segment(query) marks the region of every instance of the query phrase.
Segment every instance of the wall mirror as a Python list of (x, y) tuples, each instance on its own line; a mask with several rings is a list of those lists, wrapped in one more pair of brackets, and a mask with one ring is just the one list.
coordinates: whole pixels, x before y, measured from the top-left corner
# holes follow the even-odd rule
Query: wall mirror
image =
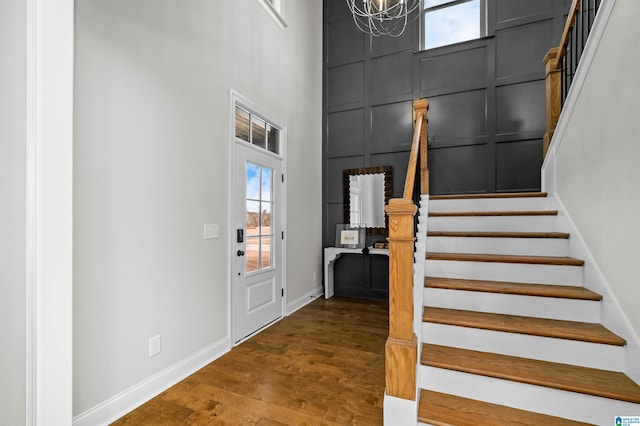
[(383, 208), (388, 202), (392, 194), (392, 166), (375, 167), (349, 169), (343, 170), (343, 186), (344, 224), (360, 224), (365, 225), (369, 234), (388, 234), (388, 221)]

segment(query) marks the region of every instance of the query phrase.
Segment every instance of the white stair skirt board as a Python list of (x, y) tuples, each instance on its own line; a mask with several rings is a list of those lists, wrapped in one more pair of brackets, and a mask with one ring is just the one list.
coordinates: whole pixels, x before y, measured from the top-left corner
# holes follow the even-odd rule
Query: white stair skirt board
[(507, 355), (580, 366), (615, 371), (622, 371), (624, 364), (624, 348), (620, 346), (593, 343), (571, 340), (489, 330), (424, 322), (422, 332), (423, 341), (427, 343), (485, 352), (497, 353)]
[[(558, 217), (561, 228), (572, 235), (570, 242), (570, 252), (573, 257), (585, 260), (584, 273), (584, 286), (604, 296), (601, 316), (603, 325), (627, 340), (624, 372), (640, 385), (640, 337), (627, 318), (604, 275), (571, 218), (564, 213)], [(555, 201), (560, 211), (566, 211), (561, 200), (558, 197)], [(602, 3), (607, 7), (608, 3)]]
[(494, 313), (573, 321), (600, 323), (600, 302), (596, 301), (534, 296), (508, 294), (434, 288), (424, 288), (424, 300), (426, 306)]
[(431, 212), (462, 211), (519, 211), (544, 210), (549, 208), (549, 197), (524, 197), (522, 198), (498, 198), (476, 199), (430, 200), (429, 208)]
[(418, 409), (417, 400), (411, 401), (405, 399), (389, 396), (385, 393), (384, 397), (383, 416), (383, 422), (384, 426), (415, 426), (417, 422), (417, 417)]
[(557, 228), (557, 216), (458, 216), (450, 217), (429, 217), (429, 231), (470, 231), (505, 232), (556, 232)]
[(463, 253), (486, 254), (523, 255), (534, 256), (567, 256), (569, 244), (567, 239), (553, 238), (498, 238), (476, 237), (438, 237), (427, 237), (427, 247), (430, 252)]
[(615, 416), (626, 415), (635, 415), (629, 413), (640, 413), (640, 405), (626, 402), (521, 383), (438, 368), (425, 366), (421, 366), (420, 371), (422, 387), (427, 389), (521, 409), (599, 425), (611, 425)]
[(553, 265), (520, 264), (512, 263), (481, 262), (434, 260), (426, 260), (426, 275), (445, 278), (456, 278), (478, 280), (501, 281), (524, 283), (549, 284), (582, 286), (582, 268), (577, 266)]
[[(594, 259), (576, 229), (571, 218), (563, 214), (563, 223), (562, 228), (576, 236), (573, 240), (572, 247), (572, 254), (586, 260), (588, 265), (585, 269), (586, 287), (605, 295), (605, 301), (603, 308), (603, 323), (613, 331), (625, 336), (628, 342), (628, 347), (626, 374), (640, 384), (640, 336), (633, 328), (612, 292), (604, 276), (597, 266)], [(556, 161), (557, 151), (563, 142), (565, 133), (571, 118), (597, 50), (612, 12), (617, 2), (616, 0), (602, 2), (581, 58), (580, 65), (575, 75), (557, 124), (550, 147), (542, 166), (542, 190), (551, 193), (556, 193)], [(561, 211), (566, 211), (558, 198)]]

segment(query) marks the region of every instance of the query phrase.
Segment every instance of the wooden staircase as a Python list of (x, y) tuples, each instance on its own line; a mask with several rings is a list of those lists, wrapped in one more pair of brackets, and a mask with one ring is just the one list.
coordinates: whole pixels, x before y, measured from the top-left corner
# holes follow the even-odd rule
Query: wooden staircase
[(435, 425), (477, 425), (516, 424), (529, 425), (612, 424), (615, 416), (640, 414), (640, 387), (623, 373), (625, 340), (600, 324), (602, 296), (583, 287), (583, 261), (569, 256), (569, 235), (557, 229), (557, 210), (545, 193), (430, 196), (427, 225), (425, 271), (423, 300), (421, 352), (418, 372), (419, 394), (418, 423)]

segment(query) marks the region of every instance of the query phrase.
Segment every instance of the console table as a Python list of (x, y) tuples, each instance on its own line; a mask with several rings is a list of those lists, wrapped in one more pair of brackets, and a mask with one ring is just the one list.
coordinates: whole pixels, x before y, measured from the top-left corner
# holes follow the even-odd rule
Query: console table
[[(350, 248), (326, 247), (324, 250), (324, 292), (326, 300), (334, 295), (334, 262), (343, 254), (364, 254), (362, 248)], [(372, 255), (384, 255), (389, 256), (389, 249), (381, 249), (369, 248), (367, 254)]]

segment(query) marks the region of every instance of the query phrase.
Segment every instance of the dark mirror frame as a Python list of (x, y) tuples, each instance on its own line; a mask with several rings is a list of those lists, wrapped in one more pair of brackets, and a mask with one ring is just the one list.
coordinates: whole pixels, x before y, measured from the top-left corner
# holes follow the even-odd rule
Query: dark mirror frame
[[(393, 184), (392, 170), (392, 166), (381, 166), (377, 167), (372, 167), (349, 169), (343, 170), (343, 220), (345, 224), (350, 224), (350, 216), (349, 177), (355, 175), (373, 174), (384, 173), (384, 183), (385, 205), (387, 205), (392, 195), (392, 182)], [(388, 235), (388, 217), (385, 213), (385, 227), (367, 227), (367, 234)]]

